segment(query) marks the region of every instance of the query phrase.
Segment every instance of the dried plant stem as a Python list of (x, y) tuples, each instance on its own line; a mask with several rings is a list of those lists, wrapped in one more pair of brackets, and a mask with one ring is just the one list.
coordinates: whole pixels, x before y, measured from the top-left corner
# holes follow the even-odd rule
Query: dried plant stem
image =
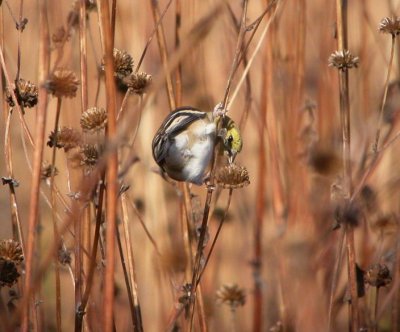
[(344, 242), (345, 234), (344, 230), (342, 230), (340, 235), (337, 252), (336, 253), (335, 265), (332, 280), (329, 299), (328, 322), (328, 332), (332, 331), (332, 326), (333, 322), (332, 320), (333, 310), (335, 295), (340, 274), (340, 273), (342, 262)]
[[(117, 202), (118, 190), (117, 186), (118, 168), (118, 157), (117, 150), (113, 149), (108, 155), (106, 177), (107, 181), (106, 220), (107, 224), (106, 231), (106, 256), (105, 281), (103, 303), (104, 331), (111, 332), (113, 328), (114, 289), (115, 255), (116, 216), (117, 212)], [(103, 42), (106, 83), (106, 94), (108, 118), (107, 129), (107, 138), (108, 142), (113, 142), (116, 136), (116, 90), (114, 78), (113, 47), (113, 41), (110, 20), (110, 12), (107, 0), (100, 0), (100, 13), (102, 30), (104, 34), (104, 38)]]
[(90, 264), (89, 269), (87, 273), (86, 286), (85, 290), (83, 294), (81, 303), (77, 307), (75, 318), (75, 332), (78, 332), (82, 330), (82, 322), (93, 284), (93, 281), (96, 264), (96, 259), (99, 241), (101, 224), (102, 222), (102, 216), (104, 196), (105, 187), (104, 182), (105, 175), (103, 174), (100, 181), (98, 198), (98, 202), (96, 212), (96, 223), (92, 248), (90, 256)]
[[(11, 113), (9, 108), (8, 112), (4, 112), (5, 118), (5, 133), (4, 154), (8, 177), (12, 180), (8, 184), (10, 192), (10, 201), (11, 219), (14, 239), (18, 240), (21, 245), (23, 255), (25, 255), (25, 244), (18, 207), (16, 195), (15, 190), (15, 186), (13, 180), (13, 173), (12, 152), (12, 148), (10, 131)], [(5, 105), (3, 109), (8, 109)]]
[[(57, 148), (55, 143), (52, 151), (51, 170), (50, 184), (51, 206), (51, 210), (53, 226), (53, 233), (54, 239), (58, 239), (59, 235), (57, 225), (57, 219), (56, 194), (54, 190), (55, 171), (56, 155)], [(58, 253), (56, 250), (54, 253), (55, 283), (56, 287), (56, 315), (57, 331), (60, 332), (62, 324), (61, 315), (61, 294), (60, 275), (60, 271), (58, 259)], [(61, 110), (62, 98), (58, 97), (57, 100), (57, 105), (55, 123), (54, 128), (55, 142), (57, 141), (58, 129)]]
[(377, 332), (378, 330), (378, 320), (379, 322), (378, 315), (378, 311), (379, 293), (379, 287), (375, 287), (375, 294), (374, 303), (373, 320), (373, 325), (371, 331), (372, 332)]
[(35, 146), (33, 158), (33, 170), (31, 186), (28, 226), (28, 235), (26, 249), (24, 295), (26, 301), (22, 301), (23, 308), (22, 313), (22, 321), (21, 332), (28, 332), (29, 328), (30, 306), (31, 302), (30, 300), (32, 283), (33, 265), (33, 261), (35, 246), (36, 231), (39, 209), (39, 194), (41, 174), (42, 160), (45, 134), (47, 99), (47, 92), (43, 84), (48, 77), (49, 65), (49, 33), (47, 15), (47, 0), (41, 0), (39, 3), (40, 16), (39, 23), (40, 30), (39, 53), (39, 99), (36, 117), (36, 125)]
[(392, 35), (391, 44), (391, 48), (390, 57), (387, 74), (385, 83), (384, 92), (383, 98), (379, 114), (378, 125), (377, 131), (376, 132), (375, 141), (373, 146), (373, 150), (376, 154), (377, 153), (379, 145), (380, 136), (382, 123), (383, 121), (383, 112), (386, 102), (389, 83), (391, 71), (393, 64), (395, 45), (396, 36)]
[[(170, 73), (170, 67), (168, 59), (167, 47), (165, 37), (162, 21), (160, 19), (160, 14), (158, 6), (158, 2), (155, 0), (150, 0), (154, 23), (157, 27), (156, 30), (158, 46), (163, 67), (164, 70), (165, 80), (170, 109), (172, 110), (176, 108), (176, 106), (173, 87), (172, 80)], [(157, 22), (161, 23), (157, 26)]]
[[(350, 152), (350, 113), (349, 90), (349, 83), (348, 70), (339, 70), (340, 109), (340, 113), (342, 132), (342, 154), (344, 186), (345, 196), (344, 198), (348, 203), (352, 195), (352, 178)], [(354, 228), (350, 225), (344, 225), (346, 234), (346, 243), (348, 266), (348, 277), (351, 299), (349, 308), (350, 312), (350, 320), (353, 332), (358, 332), (359, 322), (358, 297), (357, 290), (356, 265), (354, 239)], [(347, 49), (347, 2), (343, 0), (336, 0), (336, 8), (338, 39), (338, 49), (342, 51)]]
[(135, 70), (135, 72), (138, 72), (140, 68), (151, 42), (156, 32), (164, 17), (172, 2), (172, 0), (169, 0), (169, 1), (165, 7), (164, 11), (161, 14), (153, 29), (152, 34), (151, 32), (150, 36), (147, 41), (143, 51), (141, 55)]
[(130, 302), (132, 302), (133, 306), (131, 309), (132, 319), (134, 326), (134, 331), (139, 332), (143, 331), (143, 326), (140, 306), (137, 287), (134, 258), (133, 253), (132, 243), (129, 230), (128, 211), (127, 206), (128, 202), (127, 201), (128, 199), (126, 193), (121, 194), (122, 217), (123, 225), (123, 230), (128, 263), (128, 280), (127, 281), (130, 286), (130, 291), (128, 295)]
[(228, 213), (231, 202), (233, 191), (233, 189), (229, 189), (229, 192), (228, 201), (222, 217), (219, 224), (215, 235), (213, 240), (208, 254), (205, 261), (204, 265), (197, 281), (197, 285), (199, 283), (204, 272), (207, 266), (215, 246), (223, 225)]

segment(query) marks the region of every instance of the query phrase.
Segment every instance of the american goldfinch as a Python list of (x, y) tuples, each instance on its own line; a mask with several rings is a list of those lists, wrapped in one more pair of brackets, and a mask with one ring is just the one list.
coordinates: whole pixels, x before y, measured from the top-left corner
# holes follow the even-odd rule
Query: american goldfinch
[[(240, 133), (233, 120), (226, 116), (215, 116), (213, 112), (204, 112), (192, 107), (186, 106), (177, 109), (169, 114), (161, 125), (154, 138), (152, 144), (152, 149), (154, 160), (168, 176), (175, 180), (190, 182), (198, 185), (202, 184), (206, 176), (207, 169), (212, 159), (215, 145), (219, 136), (222, 141), (222, 150), (227, 154), (230, 164), (242, 148), (242, 141)], [(222, 121), (219, 132), (217, 134), (218, 121)]]

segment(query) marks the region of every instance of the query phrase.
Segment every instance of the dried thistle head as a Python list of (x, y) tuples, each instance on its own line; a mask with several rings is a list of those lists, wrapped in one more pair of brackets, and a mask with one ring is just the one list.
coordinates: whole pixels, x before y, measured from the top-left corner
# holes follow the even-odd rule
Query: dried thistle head
[(129, 54), (125, 51), (114, 48), (113, 52), (114, 66), (114, 75), (119, 78), (123, 78), (131, 74), (133, 70), (133, 59), (130, 54)]
[(234, 311), (237, 307), (242, 306), (245, 304), (246, 298), (245, 291), (235, 284), (225, 284), (227, 285), (223, 285), (217, 290), (216, 295), (218, 301), (222, 304), (227, 304)]
[[(14, 91), (18, 104), (24, 107), (29, 107), (29, 108), (33, 107), (37, 104), (38, 100), (38, 90), (37, 86), (29, 81), (23, 80), (25, 79), (20, 78), (15, 86)], [(7, 102), (11, 107), (15, 106), (15, 105), (10, 92), (7, 89), (6, 96)]]
[(352, 68), (357, 68), (359, 63), (359, 57), (353, 56), (349, 50), (338, 50), (340, 51), (336, 51), (330, 55), (328, 62), (329, 66), (334, 67), (335, 67), (339, 70), (345, 71)]
[(250, 183), (248, 172), (246, 168), (242, 166), (239, 166), (235, 164), (230, 164), (219, 169), (216, 175), (216, 181), (218, 185), (226, 189), (232, 189), (241, 188), (249, 185)]
[(388, 18), (390, 17), (384, 17), (379, 24), (379, 31), (383, 33), (391, 34), (393, 38), (394, 37), (400, 34), (400, 19), (396, 17)]
[(66, 152), (72, 149), (77, 147), (81, 144), (82, 140), (81, 133), (77, 130), (73, 128), (67, 127), (63, 127), (56, 132), (52, 131), (48, 139), (47, 145), (50, 147), (56, 146), (58, 148), (63, 148)]
[(18, 265), (24, 260), (24, 258), (22, 250), (20, 243), (11, 239), (7, 239), (5, 240), (1, 240), (0, 243), (0, 258), (3, 259), (11, 261)]
[(58, 252), (58, 261), (63, 265), (67, 265), (71, 264), (72, 260), (71, 256), (71, 252), (67, 249), (62, 246), (60, 246)]
[(80, 154), (80, 164), (81, 166), (85, 166), (90, 168), (95, 167), (99, 159), (100, 153), (98, 146), (93, 144), (86, 144), (82, 146), (81, 145)]
[(57, 175), (60, 173), (56, 167), (49, 164), (48, 165), (44, 165), (41, 170), (41, 179), (44, 180), (50, 179), (52, 175), (53, 172), (55, 177)]
[(83, 131), (90, 131), (97, 132), (105, 128), (107, 121), (107, 112), (102, 108), (92, 107), (82, 113), (80, 120), (80, 124)]
[(24, 259), (21, 247), (19, 243), (11, 239), (1, 240), (0, 243), (0, 287), (6, 286), (11, 287), (15, 283), (16, 283), (20, 275), (17, 268)]
[(392, 281), (392, 277), (391, 276), (390, 271), (386, 265), (377, 263), (378, 264), (373, 264), (367, 271), (364, 278), (365, 278), (365, 283), (377, 288), (386, 286)]
[[(79, 25), (79, 18), (80, 4), (81, 0), (75, 0), (72, 5), (72, 8), (68, 15), (67, 21), (69, 26), (75, 27)], [(97, 1), (95, 0), (86, 0), (85, 3), (86, 11), (87, 13), (96, 9), (97, 5)]]
[(71, 35), (68, 31), (65, 30), (64, 26), (60, 26), (60, 27), (56, 29), (56, 30), (52, 35), (51, 39), (55, 46), (56, 47), (60, 47), (62, 46), (64, 42), (68, 41), (70, 39)]
[(62, 68), (57, 69), (50, 75), (45, 84), (45, 86), (49, 93), (53, 94), (56, 98), (66, 97), (71, 98), (75, 97), (78, 89), (79, 81), (76, 76), (75, 73), (70, 70)]
[(141, 72), (137, 73), (133, 73), (128, 76), (124, 78), (124, 82), (128, 88), (129, 88), (135, 93), (139, 95), (141, 95), (146, 92), (146, 91), (149, 87), (152, 81), (152, 76), (144, 72)]

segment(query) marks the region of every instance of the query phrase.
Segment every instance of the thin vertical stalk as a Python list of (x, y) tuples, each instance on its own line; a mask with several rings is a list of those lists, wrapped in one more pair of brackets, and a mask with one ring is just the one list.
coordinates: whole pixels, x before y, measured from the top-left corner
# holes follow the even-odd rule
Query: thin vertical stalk
[(132, 243), (129, 230), (128, 218), (127, 203), (128, 197), (127, 199), (126, 193), (121, 194), (121, 198), (123, 229), (124, 234), (126, 251), (127, 255), (129, 276), (128, 284), (130, 284), (130, 291), (128, 295), (129, 299), (133, 302), (132, 314), (132, 318), (135, 332), (143, 332), (143, 326), (140, 306), (138, 294), (137, 289), (137, 285), (135, 271), (135, 265), (133, 253)]
[(170, 73), (170, 68), (168, 59), (167, 48), (163, 26), (162, 22), (158, 25), (157, 25), (160, 20), (160, 14), (158, 6), (158, 1), (154, 0), (150, 0), (151, 4), (151, 8), (155, 26), (156, 24), (156, 31), (158, 46), (160, 53), (161, 60), (164, 70), (167, 93), (170, 109), (172, 110), (176, 108), (176, 104), (174, 94), (172, 79)]
[(378, 151), (378, 147), (380, 138), (381, 128), (383, 120), (383, 112), (386, 102), (388, 90), (391, 71), (393, 64), (395, 45), (396, 36), (392, 34), (391, 45), (391, 50), (389, 63), (387, 73), (385, 84), (383, 99), (379, 113), (378, 126), (376, 133), (375, 141), (374, 143), (373, 150), (376, 154)]
[(373, 325), (371, 331), (372, 332), (377, 332), (378, 330), (378, 312), (379, 294), (379, 287), (375, 287), (375, 295), (374, 304), (373, 321)]
[[(352, 177), (350, 153), (350, 112), (349, 89), (349, 81), (348, 70), (339, 70), (340, 111), (342, 134), (342, 151), (343, 173), (345, 195), (344, 200), (349, 204), (352, 194)], [(353, 226), (346, 223), (345, 225), (347, 258), (348, 262), (348, 277), (351, 299), (349, 307), (351, 328), (353, 332), (357, 332), (359, 325), (358, 296), (357, 290), (356, 267), (354, 239), (354, 231)], [(347, 0), (336, 0), (336, 8), (338, 39), (338, 48), (341, 52), (347, 49)]]
[[(51, 169), (50, 186), (51, 204), (53, 228), (53, 233), (54, 239), (58, 239), (59, 235), (58, 233), (56, 216), (57, 212), (56, 205), (56, 194), (54, 188), (56, 155), (57, 147), (54, 143), (52, 152)], [(54, 253), (55, 283), (56, 287), (56, 321), (57, 331), (60, 332), (62, 324), (61, 315), (61, 294), (60, 275), (60, 271), (58, 259), (58, 253), (56, 250)], [(54, 127), (55, 143), (57, 140), (59, 120), (60, 118), (62, 98), (58, 97), (57, 100), (57, 105), (55, 123)]]
[(30, 290), (32, 285), (33, 261), (35, 247), (36, 229), (39, 211), (39, 191), (40, 187), (42, 160), (45, 134), (47, 99), (47, 92), (44, 83), (48, 76), (49, 66), (49, 34), (47, 14), (47, 0), (39, 0), (39, 9), (40, 13), (39, 24), (40, 33), (39, 46), (39, 63), (38, 67), (39, 77), (39, 98), (36, 118), (35, 145), (33, 159), (33, 169), (31, 187), (28, 226), (28, 233), (26, 251), (26, 259), (24, 291), (25, 301), (22, 301), (23, 305), (22, 316), (22, 322), (21, 331), (28, 332), (29, 328), (30, 308), (31, 303), (30, 298)]
[[(115, 256), (116, 215), (117, 213), (117, 198), (118, 192), (117, 188), (118, 168), (118, 157), (117, 150), (114, 149), (109, 152), (107, 163), (106, 177), (107, 181), (106, 220), (107, 224), (106, 231), (106, 255), (105, 280), (103, 304), (104, 332), (111, 332), (113, 328), (114, 290)], [(107, 135), (108, 142), (113, 142), (116, 136), (116, 90), (114, 76), (113, 45), (113, 41), (110, 20), (110, 12), (107, 0), (100, 0), (101, 23), (104, 36), (103, 44), (105, 66), (107, 111), (108, 112)]]

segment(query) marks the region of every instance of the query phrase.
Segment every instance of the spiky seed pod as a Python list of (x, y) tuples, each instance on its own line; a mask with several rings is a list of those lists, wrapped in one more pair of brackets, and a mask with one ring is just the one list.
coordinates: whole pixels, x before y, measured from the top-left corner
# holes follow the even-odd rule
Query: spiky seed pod
[(359, 57), (353, 56), (349, 50), (340, 50), (332, 53), (329, 58), (328, 62), (329, 66), (334, 67), (335, 67), (339, 70), (345, 71), (352, 68), (357, 68), (359, 63)]
[(11, 239), (9, 239), (0, 241), (0, 287), (6, 286), (11, 287), (15, 283), (16, 283), (20, 275), (17, 269), (18, 265), (24, 260), (22, 249), (19, 243)]
[(226, 304), (233, 310), (240, 306), (244, 306), (246, 299), (245, 291), (235, 284), (227, 284), (221, 286), (216, 293), (217, 300), (222, 304)]
[(146, 92), (146, 91), (149, 87), (152, 81), (152, 76), (144, 72), (141, 72), (137, 73), (133, 73), (128, 76), (124, 79), (124, 83), (135, 93), (139, 95), (141, 95)]
[(52, 171), (54, 172), (54, 176), (58, 175), (59, 173), (58, 169), (54, 166), (53, 168), (52, 165), (45, 165), (42, 167), (41, 174), (41, 178), (42, 180), (46, 180), (52, 177)]
[(75, 97), (78, 89), (79, 81), (76, 76), (75, 73), (70, 70), (62, 68), (58, 68), (49, 77), (45, 84), (45, 86), (49, 93), (53, 94), (56, 98), (66, 97), (71, 98)]
[(71, 252), (67, 249), (61, 246), (60, 247), (58, 251), (58, 261), (63, 265), (67, 265), (71, 264), (72, 260), (71, 256)]
[(383, 33), (391, 34), (394, 37), (400, 34), (400, 19), (396, 17), (388, 18), (390, 17), (384, 17), (379, 24), (379, 31)]
[(51, 39), (55, 46), (56, 47), (60, 47), (64, 44), (63, 43), (69, 40), (71, 36), (71, 34), (65, 30), (64, 26), (62, 26), (58, 28), (57, 29), (52, 35)]
[(377, 263), (378, 264), (373, 264), (367, 271), (365, 275), (365, 282), (370, 285), (377, 288), (386, 286), (392, 281), (392, 277), (391, 276), (390, 271), (386, 265)]
[[(37, 104), (38, 100), (38, 90), (37, 86), (29, 81), (23, 80), (25, 79), (20, 78), (17, 83), (14, 91), (18, 104), (24, 107), (32, 108)], [(15, 105), (10, 92), (7, 89), (6, 95), (7, 103), (12, 107), (16, 106)]]
[[(75, 0), (72, 5), (72, 8), (68, 15), (67, 21), (69, 26), (76, 27), (80, 24), (79, 23), (80, 1), (81, 0)], [(86, 0), (85, 3), (86, 7), (86, 11), (87, 13), (96, 9), (97, 5), (96, 0)]]
[(63, 148), (66, 152), (70, 150), (79, 146), (82, 142), (82, 138), (81, 133), (77, 130), (73, 128), (67, 127), (63, 127), (57, 132), (57, 136), (54, 131), (50, 133), (47, 144), (50, 147), (56, 146), (58, 148)]
[(98, 147), (95, 145), (90, 144), (86, 144), (81, 147), (80, 155), (81, 159), (80, 161), (80, 165), (90, 167), (92, 167), (96, 165), (98, 161), (100, 153)]
[(101, 130), (105, 128), (107, 121), (107, 112), (102, 108), (92, 107), (82, 113), (80, 120), (80, 124), (82, 129), (85, 131), (91, 131), (96, 132)]
[(19, 265), (24, 259), (23, 253), (22, 250), (20, 243), (11, 239), (7, 239), (5, 240), (1, 240), (0, 243), (0, 258), (12, 261), (16, 264)]
[(114, 73), (116, 77), (122, 78), (127, 76), (132, 73), (133, 69), (133, 60), (130, 54), (129, 54), (125, 51), (120, 50), (116, 48), (115, 47), (113, 51), (114, 65)]
[(219, 169), (216, 175), (216, 181), (218, 185), (226, 189), (235, 189), (244, 187), (249, 185), (250, 183), (248, 171), (245, 167), (234, 164), (230, 164)]

